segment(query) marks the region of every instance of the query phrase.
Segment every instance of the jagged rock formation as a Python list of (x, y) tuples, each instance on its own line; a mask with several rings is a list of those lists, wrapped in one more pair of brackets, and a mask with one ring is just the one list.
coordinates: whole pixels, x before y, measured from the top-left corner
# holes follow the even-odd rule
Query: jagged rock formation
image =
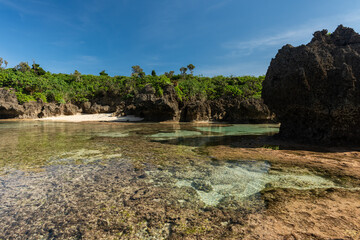
[(169, 85), (165, 87), (163, 92), (163, 96), (157, 96), (153, 87), (146, 85), (142, 93), (140, 93), (133, 98), (127, 105), (124, 110), (125, 115), (135, 115), (142, 118), (147, 121), (165, 121), (172, 120), (177, 121), (180, 119), (179, 110), (179, 106), (175, 91), (173, 86)]
[(185, 122), (198, 121), (208, 121), (212, 119), (211, 111), (211, 107), (209, 103), (205, 101), (196, 100), (194, 101), (190, 101), (186, 103), (185, 104), (182, 108), (181, 115), (181, 120)]
[(85, 102), (81, 104), (81, 108), (83, 113), (91, 114), (106, 113), (113, 112), (110, 106), (106, 105), (100, 105), (96, 103), (86, 102)]
[(235, 123), (259, 123), (270, 122), (275, 118), (261, 99), (245, 99), (230, 97), (213, 100), (192, 99), (181, 102), (177, 96), (174, 87), (170, 84), (163, 89), (163, 95), (159, 96), (151, 85), (147, 85), (142, 91), (126, 101), (120, 100), (119, 95), (112, 99), (107, 96), (96, 101), (82, 103), (78, 106), (70, 103), (65, 104), (45, 103), (41, 101), (19, 104), (13, 91), (0, 89), (0, 118), (39, 118), (63, 115), (72, 115), (80, 113), (89, 113), (87, 114), (116, 112), (113, 114), (119, 116), (130, 115), (134, 115), (142, 118), (146, 121), (183, 121), (187, 122), (196, 121), (223, 121)]
[(13, 90), (0, 89), (0, 119), (18, 118), (22, 119), (31, 118), (40, 118), (53, 116), (64, 115), (74, 115), (83, 111), (75, 105), (69, 103), (63, 104), (47, 103), (43, 103), (40, 99), (40, 101), (24, 103), (25, 104), (19, 104), (16, 96)]
[(20, 115), (24, 114), (24, 110), (22, 106), (18, 104), (18, 101), (16, 95), (11, 92), (11, 91), (3, 89), (0, 89), (0, 118), (14, 118)]
[(288, 138), (296, 138), (319, 142), (326, 142), (335, 143), (339, 141), (345, 141), (360, 142), (360, 36), (353, 29), (340, 26), (330, 35), (326, 30), (315, 32), (313, 38), (309, 44), (296, 47), (289, 45), (284, 46), (272, 60), (267, 72), (263, 87), (262, 96), (271, 111), (275, 112), (280, 123), (281, 121), (280, 136)]
[(235, 123), (258, 123), (273, 122), (275, 117), (264, 103), (262, 99), (255, 99), (253, 98), (245, 99), (230, 97), (213, 100), (209, 100), (193, 99), (180, 102), (176, 96), (174, 88), (172, 85), (168, 85), (164, 90), (163, 96), (157, 96), (154, 89), (149, 85), (145, 87), (144, 91), (136, 96), (124, 106), (118, 108), (117, 115), (135, 115), (143, 118), (148, 121), (180, 121), (184, 122), (199, 121), (223, 121)]
[(228, 118), (230, 122), (234, 122), (235, 121), (239, 122), (258, 123), (262, 123), (267, 122), (274, 121), (275, 117), (275, 116), (264, 103), (262, 99), (249, 98), (241, 101), (235, 101), (231, 108), (229, 110), (229, 116)]

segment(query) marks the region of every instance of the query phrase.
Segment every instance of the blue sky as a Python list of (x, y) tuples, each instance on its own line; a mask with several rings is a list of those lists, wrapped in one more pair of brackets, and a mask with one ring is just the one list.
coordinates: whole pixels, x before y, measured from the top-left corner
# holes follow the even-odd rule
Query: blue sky
[(130, 75), (132, 65), (140, 65), (148, 75), (153, 68), (159, 74), (172, 70), (179, 72), (179, 68), (190, 63), (196, 65), (195, 74), (208, 76), (219, 75), (260, 75), (265, 74), (271, 59), (283, 45), (288, 43), (295, 46), (307, 43), (315, 30), (328, 29), (332, 31), (340, 24), (354, 28), (358, 33), (360, 29), (360, 1), (356, 0), (304, 0), (300, 1), (284, 0), (261, 0), (255, 1), (227, 0), (62, 0), (0, 0), (0, 22), (1, 26), (0, 49), (0, 56), (7, 60), (11, 68), (22, 60), (30, 63), (34, 60), (46, 70), (53, 72), (72, 73), (76, 69), (84, 74), (97, 74), (104, 69), (111, 75)]

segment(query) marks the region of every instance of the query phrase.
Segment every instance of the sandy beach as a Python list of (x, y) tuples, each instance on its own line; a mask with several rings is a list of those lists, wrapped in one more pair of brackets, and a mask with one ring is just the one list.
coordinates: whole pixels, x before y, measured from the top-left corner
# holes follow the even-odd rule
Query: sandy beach
[(104, 113), (102, 114), (85, 114), (56, 116), (57, 117), (51, 117), (36, 119), (34, 120), (43, 121), (48, 121), (69, 122), (90, 122), (88, 121), (95, 122), (138, 122), (143, 120), (143, 118), (136, 117), (131, 115), (118, 117), (114, 116), (110, 113)]

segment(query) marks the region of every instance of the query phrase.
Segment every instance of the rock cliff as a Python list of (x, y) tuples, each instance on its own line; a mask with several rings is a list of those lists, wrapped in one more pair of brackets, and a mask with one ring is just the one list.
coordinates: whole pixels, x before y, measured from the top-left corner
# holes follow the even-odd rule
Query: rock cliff
[(157, 96), (153, 87), (146, 85), (143, 91), (135, 96), (129, 103), (127, 103), (124, 109), (124, 115), (135, 115), (142, 118), (147, 121), (166, 121), (170, 120), (177, 121), (180, 119), (179, 106), (174, 87), (170, 85), (166, 86), (163, 92), (163, 96)]
[(164, 90), (163, 96), (157, 96), (154, 89), (149, 85), (145, 87), (143, 92), (135, 96), (130, 102), (126, 103), (124, 107), (120, 108), (118, 115), (135, 115), (143, 118), (148, 121), (179, 121), (183, 122), (200, 121), (223, 121), (235, 123), (262, 123), (274, 121), (275, 117), (264, 103), (262, 99), (248, 98), (250, 99), (244, 99), (233, 97), (229, 97), (212, 100), (196, 99), (184, 100), (182, 103), (177, 97), (173, 86), (171, 85), (166, 86)]
[(353, 29), (340, 26), (331, 35), (326, 30), (315, 32), (313, 38), (309, 44), (296, 47), (288, 45), (281, 48), (269, 66), (263, 86), (262, 96), (266, 104), (276, 115), (281, 124), (280, 136), (287, 138), (295, 138), (315, 142), (323, 142), (334, 143), (342, 141), (360, 142), (360, 36)]
[(134, 115), (142, 118), (146, 121), (180, 121), (184, 122), (199, 121), (223, 121), (235, 123), (261, 123), (273, 121), (274, 117), (262, 100), (253, 98), (245, 99), (229, 97), (213, 100), (195, 99), (180, 101), (177, 96), (173, 86), (169, 85), (164, 88), (162, 96), (159, 96), (151, 85), (146, 85), (143, 90), (132, 98), (125, 101), (118, 96), (109, 97), (105, 96), (95, 101), (82, 103), (78, 106), (70, 103), (65, 104), (45, 103), (41, 101), (19, 104), (14, 91), (2, 89), (0, 89), (0, 118), (39, 118), (62, 115), (72, 115), (80, 113), (86, 113), (91, 114), (98, 113), (115, 112), (114, 114), (119, 116), (128, 115)]
[(22, 119), (33, 118), (40, 118), (53, 116), (64, 115), (73, 115), (81, 112), (82, 110), (75, 105), (68, 103), (64, 104), (46, 103), (40, 101), (24, 103), (25, 104), (19, 104), (16, 96), (13, 90), (0, 89), (0, 119), (18, 118)]

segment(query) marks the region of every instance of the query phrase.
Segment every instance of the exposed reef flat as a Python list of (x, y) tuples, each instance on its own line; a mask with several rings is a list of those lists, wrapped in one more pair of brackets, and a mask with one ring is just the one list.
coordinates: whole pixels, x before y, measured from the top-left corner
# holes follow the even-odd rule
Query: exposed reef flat
[[(248, 136), (240, 126), (222, 125), (132, 123), (92, 122), (72, 123), (41, 121), (13, 121), (8, 123), (0, 122), (0, 150), (0, 200), (3, 204), (0, 210), (0, 238), (67, 239), (107, 239), (111, 238), (130, 239), (331, 239), (358, 239), (360, 231), (358, 217), (360, 213), (360, 171), (359, 149), (315, 147), (278, 140), (259, 134), (260, 129), (249, 129)], [(277, 125), (261, 126), (264, 133)], [(166, 133), (157, 138), (156, 133)], [(229, 135), (233, 131), (236, 136)]]

